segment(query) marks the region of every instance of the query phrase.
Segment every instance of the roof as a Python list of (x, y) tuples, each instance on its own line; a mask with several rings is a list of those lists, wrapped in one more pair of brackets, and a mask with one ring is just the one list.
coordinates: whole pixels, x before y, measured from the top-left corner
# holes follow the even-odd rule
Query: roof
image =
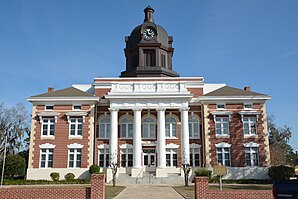
[(31, 96), (32, 98), (49, 97), (93, 97), (93, 95), (89, 93), (85, 92), (73, 87), (68, 87), (70, 88), (67, 88), (55, 91), (45, 93), (33, 96)]
[(218, 96), (260, 96), (269, 97), (268, 95), (255, 92), (244, 90), (227, 86), (225, 86), (204, 95), (203, 96), (215, 97)]

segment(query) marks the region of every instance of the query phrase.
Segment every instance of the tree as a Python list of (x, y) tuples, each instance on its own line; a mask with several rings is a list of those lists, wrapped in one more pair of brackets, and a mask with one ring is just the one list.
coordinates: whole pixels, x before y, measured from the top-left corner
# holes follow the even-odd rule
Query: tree
[(297, 159), (295, 152), (294, 154), (293, 149), (288, 143), (292, 135), (292, 131), (290, 127), (289, 126), (277, 127), (274, 121), (274, 118), (271, 114), (268, 118), (269, 139), (270, 153), (271, 161), (271, 165), (294, 165), (295, 163), (296, 157)]
[(8, 108), (4, 107), (4, 104), (0, 104), (0, 155), (4, 154), (4, 148), (5, 136), (7, 136), (7, 149), (6, 153), (9, 154), (15, 154), (22, 148), (27, 147), (29, 146), (23, 146), (24, 142), (23, 142), (25, 137), (29, 135), (28, 114), (27, 110), (23, 104), (18, 104), (10, 108)]
[(12, 178), (17, 175), (18, 176), (23, 176), (25, 173), (26, 163), (24, 158), (19, 155), (9, 155), (6, 157), (4, 174), (7, 176), (10, 176)]

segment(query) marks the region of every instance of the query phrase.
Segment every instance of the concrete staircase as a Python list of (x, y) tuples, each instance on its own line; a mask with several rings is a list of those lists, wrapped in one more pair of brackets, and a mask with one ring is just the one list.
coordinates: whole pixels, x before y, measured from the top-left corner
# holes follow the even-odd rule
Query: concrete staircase
[[(121, 185), (136, 184), (142, 184), (147, 185), (152, 184), (156, 184), (175, 185), (182, 185), (184, 184), (184, 180), (183, 177), (180, 176), (180, 174), (168, 174), (168, 177), (162, 178), (160, 178), (156, 177), (155, 172), (144, 172), (143, 175), (143, 177), (138, 177), (134, 178), (130, 176), (127, 174), (119, 174), (117, 178), (117, 184)], [(113, 181), (109, 182), (107, 183), (109, 184), (113, 183), (111, 182)]]

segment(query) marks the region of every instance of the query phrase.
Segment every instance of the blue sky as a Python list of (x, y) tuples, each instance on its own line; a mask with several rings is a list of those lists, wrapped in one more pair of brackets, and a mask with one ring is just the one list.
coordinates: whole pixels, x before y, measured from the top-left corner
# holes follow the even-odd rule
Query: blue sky
[(226, 83), (231, 86), (240, 88), (249, 85), (253, 91), (264, 93), (273, 97), (267, 104), (267, 113), (275, 115), (276, 123), (281, 126), (288, 125), (292, 127), (293, 137), (290, 143), (298, 151), (298, 122), (297, 118), (298, 78), (298, 0), (207, 0), (177, 1), (169, 0), (155, 1), (143, 0), (117, 1), (113, 0), (107, 1), (90, 0), (86, 1), (71, 0), (1, 0), (0, 8), (0, 102), (4, 102), (6, 106), (11, 106), (19, 102), (24, 103), (30, 112), (31, 104), (25, 100), (29, 96), (46, 92), (49, 86), (59, 89), (67, 87), (74, 83), (92, 83), (94, 77), (117, 77), (125, 68), (124, 46), (125, 48), (124, 36), (129, 35), (132, 29), (143, 21), (144, 16), (143, 10), (149, 3), (155, 10), (154, 17), (156, 23), (165, 27), (169, 34), (174, 36), (173, 45), (175, 49), (173, 60), (173, 68), (182, 76), (203, 76), (208, 83)]

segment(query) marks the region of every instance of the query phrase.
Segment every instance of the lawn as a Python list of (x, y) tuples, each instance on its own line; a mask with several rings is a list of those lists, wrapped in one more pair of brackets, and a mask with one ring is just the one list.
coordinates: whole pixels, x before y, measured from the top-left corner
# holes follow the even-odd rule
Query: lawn
[(104, 198), (109, 199), (111, 199), (118, 195), (119, 193), (125, 189), (125, 187), (123, 186), (114, 186), (116, 187), (111, 186), (107, 186), (105, 187), (106, 191), (105, 194), (106, 192), (106, 197)]
[[(272, 185), (270, 184), (232, 184), (223, 184), (223, 190), (262, 190), (270, 190), (272, 189)], [(184, 186), (178, 186), (173, 188), (177, 190), (177, 192), (178, 192), (184, 196), (189, 199), (193, 199), (195, 198), (194, 185), (186, 187)], [(219, 190), (219, 185), (214, 184), (210, 184), (209, 187), (210, 190)]]

